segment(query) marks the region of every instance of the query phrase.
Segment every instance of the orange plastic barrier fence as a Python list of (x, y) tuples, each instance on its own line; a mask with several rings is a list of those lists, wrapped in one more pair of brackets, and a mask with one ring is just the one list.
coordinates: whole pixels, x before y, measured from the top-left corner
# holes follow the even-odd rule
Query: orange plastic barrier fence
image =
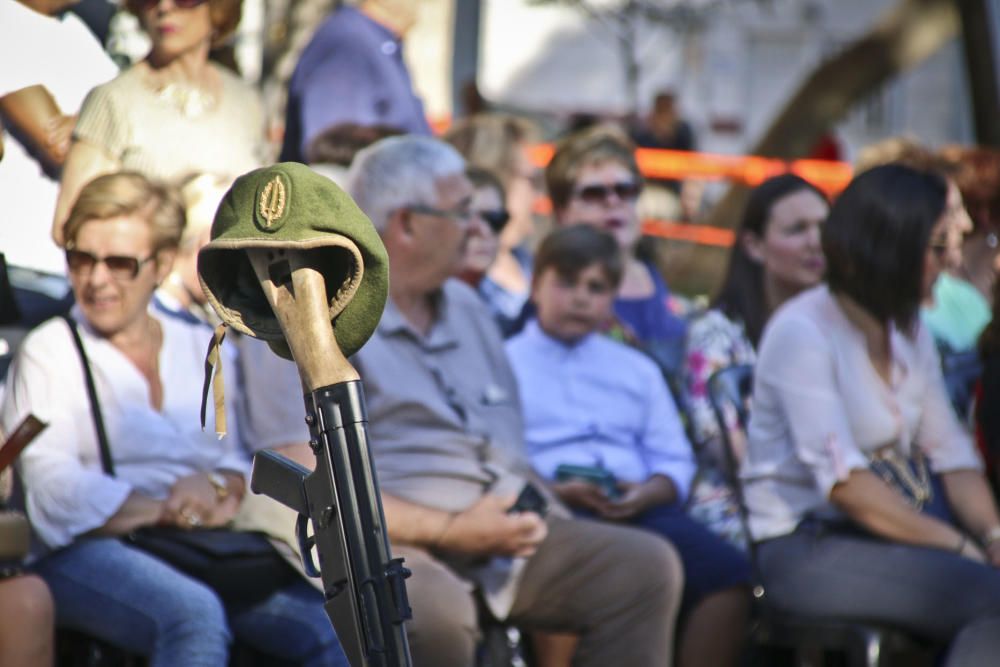
[[(636, 153), (637, 163), (642, 174), (648, 178), (682, 180), (687, 178), (705, 180), (731, 180), (754, 186), (773, 176), (790, 171), (799, 175), (813, 183), (829, 195), (836, 194), (846, 186), (852, 175), (852, 168), (848, 163), (819, 160), (797, 160), (791, 161), (753, 156), (739, 156), (659, 149), (637, 148)], [(546, 166), (554, 153), (552, 144), (540, 144), (531, 147), (531, 158), (538, 167)]]
[[(704, 180), (731, 180), (753, 187), (778, 174), (792, 172), (806, 179), (830, 196), (840, 193), (851, 179), (853, 171), (849, 163), (833, 161), (802, 159), (790, 161), (756, 156), (742, 156), (648, 148), (637, 148), (636, 158), (640, 171), (646, 178), (673, 180), (695, 179)], [(727, 248), (733, 244), (735, 235), (732, 229), (662, 220), (644, 220), (643, 234), (669, 239)], [(530, 148), (531, 159), (538, 168), (544, 168), (552, 158), (555, 147), (551, 144), (537, 144)], [(431, 120), (432, 129), (439, 135), (444, 133), (451, 124), (451, 118), (446, 117)], [(535, 207), (536, 213), (547, 214), (551, 212), (551, 203), (545, 198), (540, 198)]]
[[(790, 171), (806, 179), (831, 196), (840, 192), (851, 179), (853, 171), (848, 163), (831, 161), (802, 159), (791, 161), (753, 156), (737, 156), (659, 149), (637, 148), (636, 157), (640, 172), (647, 178), (679, 180), (687, 179), (714, 180), (732, 180), (753, 187), (776, 175)], [(727, 248), (733, 244), (736, 235), (731, 229), (661, 220), (646, 220), (643, 224), (643, 234), (669, 239)], [(532, 162), (543, 169), (552, 158), (554, 147), (550, 144), (538, 144), (530, 148)], [(535, 209), (541, 213), (551, 212), (551, 204), (543, 199)]]
[[(738, 156), (708, 153), (645, 148), (637, 148), (636, 155), (639, 169), (646, 178), (677, 180), (690, 179), (713, 180), (731, 180), (754, 186), (773, 176), (790, 171), (805, 178), (831, 196), (840, 192), (852, 177), (852, 167), (847, 162), (804, 159), (790, 161), (756, 156)], [(550, 144), (538, 144), (531, 148), (532, 159), (537, 166), (544, 167), (552, 157), (555, 148)], [(451, 125), (452, 119), (449, 115), (428, 119), (433, 131), (439, 135), (445, 133)]]
[[(643, 234), (669, 239), (722, 247), (728, 247), (732, 245), (735, 235), (733, 231), (729, 229), (710, 226), (655, 219), (648, 219), (643, 221), (642, 228)], [(551, 201), (546, 197), (538, 197), (533, 208), (535, 213), (539, 215), (551, 215), (552, 211)]]
[(658, 237), (673, 240), (690, 242), (702, 245), (707, 245), (726, 248), (732, 246), (735, 240), (735, 234), (733, 230), (711, 226), (650, 219), (643, 222), (642, 230), (645, 235)]

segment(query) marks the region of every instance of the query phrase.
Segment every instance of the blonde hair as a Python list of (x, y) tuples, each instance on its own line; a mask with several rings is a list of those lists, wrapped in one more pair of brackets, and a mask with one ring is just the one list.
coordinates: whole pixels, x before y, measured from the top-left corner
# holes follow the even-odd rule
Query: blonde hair
[(524, 144), (534, 139), (537, 133), (533, 124), (522, 118), (504, 114), (484, 113), (457, 121), (443, 138), (458, 150), (466, 160), (469, 166), (489, 171), (497, 175), (505, 189), (509, 189), (511, 180), (518, 175), (518, 152)]
[(199, 173), (183, 178), (179, 184), (179, 191), (185, 208), (187, 223), (178, 245), (182, 251), (190, 250), (197, 243), (205, 229), (211, 227), (219, 204), (231, 185), (233, 179), (210, 173)]
[(914, 163), (921, 163), (929, 160), (932, 154), (929, 149), (912, 136), (903, 135), (883, 139), (864, 146), (859, 150), (855, 165), (855, 173), (859, 174), (877, 166), (892, 163), (903, 163), (914, 167)]
[(152, 235), (152, 251), (157, 252), (164, 249), (177, 249), (186, 223), (184, 204), (178, 192), (167, 185), (150, 180), (136, 172), (123, 171), (96, 177), (82, 189), (69, 214), (64, 230), (67, 248), (72, 248), (80, 230), (86, 222), (129, 216), (139, 217), (148, 224)]

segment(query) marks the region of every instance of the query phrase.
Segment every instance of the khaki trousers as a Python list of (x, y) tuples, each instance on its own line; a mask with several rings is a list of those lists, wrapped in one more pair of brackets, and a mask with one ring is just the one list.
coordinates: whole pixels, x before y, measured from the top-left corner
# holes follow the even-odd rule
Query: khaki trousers
[[(674, 628), (683, 586), (682, 565), (672, 546), (664, 538), (635, 529), (592, 521), (552, 518), (549, 522), (549, 534), (525, 568), (509, 620), (527, 630), (536, 629), (571, 632), (582, 636), (573, 662), (580, 667), (660, 667), (672, 665)], [(406, 582), (414, 619), (406, 626), (415, 667), (472, 667), (479, 634), (473, 584), (454, 573), (447, 564), (424, 550), (394, 545), (393, 556), (402, 556), (414, 575)]]

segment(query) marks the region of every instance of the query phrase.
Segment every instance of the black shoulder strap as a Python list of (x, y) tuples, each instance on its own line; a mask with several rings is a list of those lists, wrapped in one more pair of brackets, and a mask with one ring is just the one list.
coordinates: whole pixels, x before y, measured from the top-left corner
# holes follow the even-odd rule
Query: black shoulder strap
[(100, 448), (102, 464), (105, 474), (115, 477), (113, 460), (112, 459), (100, 406), (89, 362), (85, 352), (76, 322), (73, 317), (68, 314), (60, 315), (66, 322), (72, 335), (76, 347), (81, 360), (95, 430)]

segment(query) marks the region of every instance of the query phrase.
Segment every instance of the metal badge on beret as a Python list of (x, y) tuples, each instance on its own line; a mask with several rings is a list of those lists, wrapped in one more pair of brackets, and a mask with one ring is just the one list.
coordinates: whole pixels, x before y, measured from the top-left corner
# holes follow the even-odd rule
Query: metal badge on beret
[(198, 268), (200, 280), (210, 303), (224, 321), (238, 331), (265, 340), (276, 354), (292, 359), (283, 334), (245, 252), (249, 248), (279, 248), (305, 250), (322, 254), (322, 272), (326, 280), (330, 319), (339, 345), (347, 357), (356, 352), (374, 332), (382, 313), (388, 293), (388, 262), (384, 245), (370, 221), (349, 196), (329, 179), (298, 163), (282, 163), (252, 171), (238, 178), (225, 196), (217, 211), (212, 228), (212, 241), (199, 252)]
[(289, 188), (281, 174), (275, 174), (262, 188), (257, 198), (258, 204), (256, 208), (256, 214), (259, 227), (264, 231), (274, 232), (280, 229), (285, 212)]

